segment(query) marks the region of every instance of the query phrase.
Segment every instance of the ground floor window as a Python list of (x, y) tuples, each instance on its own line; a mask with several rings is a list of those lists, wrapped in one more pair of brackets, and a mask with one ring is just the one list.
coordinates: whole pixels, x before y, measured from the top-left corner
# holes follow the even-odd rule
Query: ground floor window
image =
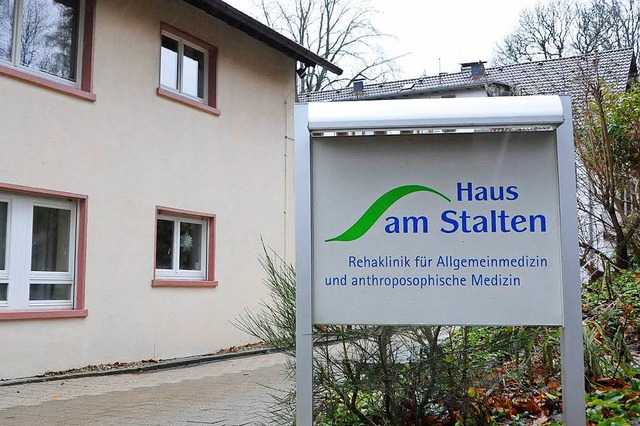
[(154, 286), (213, 286), (217, 284), (214, 279), (215, 221), (215, 216), (211, 214), (189, 212), (182, 210), (163, 208), (158, 208), (156, 218), (155, 273)]
[[(0, 320), (8, 312), (20, 312), (34, 310), (64, 310), (83, 309), (84, 276), (79, 277), (79, 262), (84, 262), (84, 220), (86, 197), (0, 184)], [(80, 289), (82, 300), (77, 300)], [(82, 257), (77, 255), (82, 250)]]

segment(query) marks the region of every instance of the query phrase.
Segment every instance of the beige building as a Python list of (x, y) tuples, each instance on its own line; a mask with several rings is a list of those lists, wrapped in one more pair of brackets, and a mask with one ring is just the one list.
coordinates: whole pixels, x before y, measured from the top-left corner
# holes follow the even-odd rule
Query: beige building
[(1, 114), (0, 205), (0, 379), (16, 378), (91, 364), (207, 354), (226, 347), (247, 343), (250, 339), (229, 322), (246, 308), (255, 308), (264, 294), (263, 273), (257, 260), (262, 240), (287, 259), (293, 254), (292, 144), (296, 62), (326, 67), (335, 73), (341, 70), (219, 0), (0, 0), (0, 108)]

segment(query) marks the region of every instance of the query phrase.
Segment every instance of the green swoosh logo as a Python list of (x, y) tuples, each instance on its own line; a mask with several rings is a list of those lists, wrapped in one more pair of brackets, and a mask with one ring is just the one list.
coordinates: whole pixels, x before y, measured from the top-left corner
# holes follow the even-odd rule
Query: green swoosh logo
[(410, 194), (417, 192), (429, 192), (437, 195), (451, 203), (451, 199), (433, 188), (419, 185), (405, 185), (393, 189), (384, 194), (376, 200), (352, 226), (339, 236), (325, 240), (325, 242), (341, 241), (343, 242), (352, 241), (362, 237), (389, 208), (400, 199)]

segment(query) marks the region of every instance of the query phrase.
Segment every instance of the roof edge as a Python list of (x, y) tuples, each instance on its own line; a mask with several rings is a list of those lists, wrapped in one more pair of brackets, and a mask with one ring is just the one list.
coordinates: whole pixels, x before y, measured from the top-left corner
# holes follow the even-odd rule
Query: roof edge
[[(376, 94), (360, 96), (351, 98), (331, 100), (334, 102), (347, 102), (365, 100), (383, 100), (402, 97), (403, 93), (409, 96), (412, 96), (444, 92), (455, 90), (463, 90), (482, 89), (487, 87), (487, 85), (499, 85), (511, 88), (510, 85), (496, 81), (490, 80), (480, 82), (474, 82), (450, 85), (441, 86), (415, 90), (411, 90), (385, 93), (376, 95)], [(298, 96), (304, 97), (305, 93), (303, 93)], [(340, 91), (337, 91), (336, 95), (340, 95)], [(314, 92), (310, 92), (311, 95)]]
[(220, 0), (182, 0), (185, 2), (224, 22), (292, 58), (309, 66), (319, 65), (337, 75), (341, 75), (343, 70), (337, 66), (260, 22)]

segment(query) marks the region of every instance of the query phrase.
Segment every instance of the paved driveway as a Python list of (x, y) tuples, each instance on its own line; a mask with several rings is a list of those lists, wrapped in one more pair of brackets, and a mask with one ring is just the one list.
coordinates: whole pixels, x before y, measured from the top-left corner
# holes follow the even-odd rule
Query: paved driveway
[(285, 356), (281, 354), (268, 354), (228, 360), (169, 370), (132, 374), (95, 377), (0, 387), (0, 425), (61, 425), (182, 425), (189, 426), (206, 425), (227, 426), (275, 424), (266, 417), (273, 409), (273, 394), (280, 395), (293, 384), (286, 378), (284, 368)]

